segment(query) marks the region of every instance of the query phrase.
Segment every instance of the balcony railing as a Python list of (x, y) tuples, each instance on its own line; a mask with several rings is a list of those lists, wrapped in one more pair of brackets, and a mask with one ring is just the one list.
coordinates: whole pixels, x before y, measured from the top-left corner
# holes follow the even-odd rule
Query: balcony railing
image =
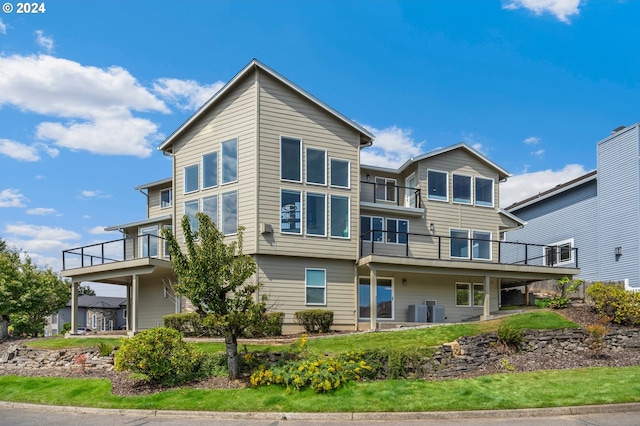
[(578, 268), (578, 249), (529, 243), (512, 242), (474, 238), (464, 238), (426, 234), (380, 230), (371, 230), (360, 236), (360, 257), (372, 254), (376, 254), (399, 257), (445, 260), (465, 260), (483, 262), (495, 262), (503, 264), (542, 266), (565, 266)]
[(421, 194), (420, 189), (411, 187), (393, 185), (389, 183), (380, 183), (365, 181), (361, 181), (361, 201), (377, 203), (383, 203), (394, 204), (398, 206), (421, 208)]
[(73, 269), (143, 258), (170, 258), (168, 248), (164, 238), (149, 234), (130, 237), (64, 250), (62, 256), (63, 270)]

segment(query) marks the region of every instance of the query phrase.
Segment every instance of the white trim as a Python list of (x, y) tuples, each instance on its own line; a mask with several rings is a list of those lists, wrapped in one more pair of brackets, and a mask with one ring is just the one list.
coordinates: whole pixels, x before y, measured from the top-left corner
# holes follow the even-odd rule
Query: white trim
[[(487, 261), (491, 261), (493, 258), (493, 242), (492, 238), (493, 234), (491, 231), (481, 230), (473, 229), (475, 230), (470, 230), (471, 246), (470, 255), (470, 260)], [(486, 241), (489, 245), (489, 258), (474, 257), (473, 252), (473, 240), (482, 241)], [(489, 235), (489, 240), (475, 239), (473, 238), (473, 234), (477, 232), (478, 233), (484, 233)]]
[[(279, 220), (278, 218), (279, 224), (280, 234), (287, 235), (303, 235), (303, 221), (304, 205), (303, 200), (304, 196), (303, 195), (303, 191), (294, 189), (282, 188), (281, 186), (280, 191), (280, 196), (279, 209), (280, 211), (279, 216)], [(282, 200), (283, 190), (292, 193), (298, 193), (299, 197), (300, 209), (300, 219), (299, 217), (300, 225), (299, 232), (290, 232), (282, 230), (282, 209), (283, 205)]]
[[(328, 226), (329, 230), (328, 234), (330, 238), (335, 238), (343, 240), (351, 240), (351, 197), (343, 195), (335, 194), (329, 194), (328, 219)], [(349, 234), (347, 237), (341, 236), (335, 236), (331, 234), (332, 221), (331, 221), (333, 202), (333, 197), (341, 198), (347, 200), (347, 229)]]
[[(473, 175), (468, 175), (460, 173), (452, 173), (451, 181), (452, 189), (452, 198), (451, 196), (452, 203), (456, 204), (469, 205), (473, 205), (474, 199), (474, 187), (473, 183), (474, 183)], [(456, 176), (468, 178), (470, 187), (469, 190), (469, 202), (463, 201), (456, 201), (455, 196), (455, 186), (454, 179)]]
[[(285, 182), (289, 182), (302, 183), (303, 169), (303, 139), (299, 137), (289, 136), (280, 134), (279, 139), (280, 140), (279, 147), (279, 159), (280, 171), (279, 175), (281, 181)], [(299, 172), (300, 176), (298, 180), (294, 180), (282, 177), (283, 171), (283, 153), (282, 148), (283, 138), (285, 138), (293, 140), (297, 140), (299, 144)]]
[[(470, 234), (470, 230), (468, 229), (453, 228), (449, 228), (449, 254), (450, 258), (455, 259), (471, 259), (471, 252), (472, 246), (471, 248)], [(467, 234), (467, 251), (468, 253), (466, 257), (456, 256), (452, 255), (452, 245), (453, 239), (462, 239), (459, 237), (452, 237), (451, 232), (453, 231), (465, 231)]]
[[(327, 154), (327, 150), (322, 148), (317, 148), (310, 146), (306, 146), (304, 151), (305, 159), (304, 163), (305, 167), (304, 166), (305, 172), (305, 177), (304, 182), (309, 185), (322, 186), (327, 186), (327, 158), (328, 158)], [(324, 177), (323, 175), (324, 182), (322, 183), (314, 182), (310, 182), (308, 176), (309, 170), (310, 168), (308, 156), (308, 151), (310, 150), (320, 151), (324, 153), (323, 170)]]
[[(236, 138), (232, 138), (221, 142), (220, 145), (220, 180), (219, 185), (221, 186), (236, 183), (239, 181), (239, 141), (237, 137)], [(236, 164), (236, 174), (235, 179), (224, 183), (223, 175), (224, 171), (224, 152), (223, 148), (225, 144), (229, 143), (231, 142), (235, 142), (236, 152), (235, 162)]]
[[(312, 237), (327, 237), (327, 227), (328, 217), (327, 200), (327, 193), (320, 193), (309, 191), (305, 191), (304, 225), (304, 231), (305, 235)], [(309, 195), (318, 196), (322, 196), (324, 200), (324, 225), (324, 234), (310, 234), (308, 228), (308, 222), (307, 224), (309, 206), (308, 197)]]
[[(473, 190), (474, 205), (480, 207), (493, 208), (495, 205), (495, 180), (492, 178), (488, 178), (483, 176), (479, 176), (475, 175), (473, 181), (474, 179), (474, 192)], [(491, 180), (491, 205), (482, 204), (478, 204), (477, 195), (477, 179)]]
[[(329, 186), (334, 188), (351, 189), (351, 161), (347, 160), (337, 157), (329, 157), (329, 169), (328, 174)], [(332, 167), (331, 166), (333, 160), (341, 162), (347, 162), (347, 186), (335, 185), (332, 183), (331, 178)]]
[[(413, 172), (405, 178), (404, 182), (405, 200), (404, 207), (411, 208), (417, 208), (418, 204), (415, 201), (414, 192), (417, 187), (418, 180), (417, 177), (417, 173)], [(412, 178), (414, 181), (411, 193), (410, 194), (408, 182)], [(417, 205), (411, 206), (409, 205), (411, 200)]]
[[(305, 305), (310, 306), (327, 306), (327, 270), (323, 268), (305, 268)], [(309, 286), (307, 272), (309, 271), (322, 271), (324, 274), (324, 284), (322, 287), (318, 286)], [(312, 303), (308, 302), (307, 291), (308, 288), (323, 288), (324, 292), (323, 293), (323, 297), (324, 303)]]
[[(446, 171), (436, 169), (432, 169), (428, 168), (427, 171), (427, 185), (426, 190), (427, 194), (426, 199), (429, 201), (433, 201), (449, 203), (449, 173)], [(429, 191), (430, 187), (429, 178), (429, 172), (439, 173), (444, 174), (446, 179), (445, 190), (445, 199), (437, 198), (431, 198)]]
[(560, 250), (556, 251), (556, 261), (553, 266), (567, 265), (575, 262), (574, 256), (574, 252), (575, 244), (574, 238), (570, 238), (564, 240), (546, 245), (542, 247), (542, 251), (543, 265), (547, 267), (547, 256), (546, 249), (552, 246), (557, 246), (557, 247), (568, 244), (570, 245), (570, 259), (567, 261), (560, 261)]

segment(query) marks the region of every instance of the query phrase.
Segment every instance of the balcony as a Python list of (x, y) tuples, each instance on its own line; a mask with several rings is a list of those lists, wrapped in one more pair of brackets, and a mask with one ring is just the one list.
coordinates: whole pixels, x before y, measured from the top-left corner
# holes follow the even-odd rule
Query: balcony
[(413, 187), (399, 186), (388, 182), (382, 183), (378, 182), (360, 181), (361, 185), (360, 206), (369, 210), (384, 212), (392, 212), (404, 214), (410, 216), (422, 216), (424, 213), (424, 207), (421, 200), (421, 190)]
[(155, 259), (170, 260), (170, 257), (167, 244), (164, 238), (150, 234), (145, 234), (134, 237), (130, 237), (64, 250), (62, 254), (63, 271), (82, 268), (140, 259)]
[(578, 268), (578, 248), (572, 248), (526, 243), (501, 241), (478, 238), (465, 238), (395, 231), (379, 230), (371, 230), (360, 236), (360, 258), (371, 255), (420, 259), (473, 262), (512, 265), (536, 266), (543, 267)]

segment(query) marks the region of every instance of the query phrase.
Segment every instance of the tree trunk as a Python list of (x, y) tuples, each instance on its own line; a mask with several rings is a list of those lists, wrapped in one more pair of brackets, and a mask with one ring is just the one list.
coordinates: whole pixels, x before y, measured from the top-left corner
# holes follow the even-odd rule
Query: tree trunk
[(225, 342), (227, 358), (228, 370), (229, 380), (235, 380), (239, 378), (239, 366), (237, 348), (237, 338), (235, 334), (230, 334), (225, 336)]

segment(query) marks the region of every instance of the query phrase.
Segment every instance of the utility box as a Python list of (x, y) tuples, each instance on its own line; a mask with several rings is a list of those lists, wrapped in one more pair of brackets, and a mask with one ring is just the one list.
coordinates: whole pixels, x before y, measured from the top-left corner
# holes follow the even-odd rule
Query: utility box
[(408, 317), (407, 322), (427, 322), (427, 305), (408, 305)]
[(433, 305), (432, 309), (431, 322), (444, 322), (445, 320), (445, 305)]

